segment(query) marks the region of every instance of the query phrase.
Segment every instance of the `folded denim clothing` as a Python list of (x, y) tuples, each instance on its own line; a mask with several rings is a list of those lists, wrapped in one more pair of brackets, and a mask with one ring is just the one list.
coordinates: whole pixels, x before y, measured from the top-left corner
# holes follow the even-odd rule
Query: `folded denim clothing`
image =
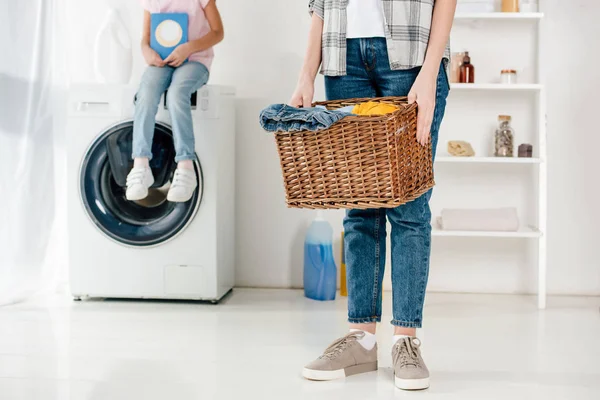
[(310, 131), (317, 131), (329, 128), (335, 123), (347, 116), (353, 115), (350, 113), (338, 110), (328, 110), (323, 107), (301, 108), (297, 108), (282, 104), (274, 104), (262, 110), (260, 117), (260, 123), (264, 130), (271, 132), (291, 132), (307, 130)]
[(517, 231), (519, 228), (519, 221), (516, 208), (500, 208), (496, 209), (442, 209), (441, 216), (438, 220), (441, 229), (445, 230), (468, 231)]

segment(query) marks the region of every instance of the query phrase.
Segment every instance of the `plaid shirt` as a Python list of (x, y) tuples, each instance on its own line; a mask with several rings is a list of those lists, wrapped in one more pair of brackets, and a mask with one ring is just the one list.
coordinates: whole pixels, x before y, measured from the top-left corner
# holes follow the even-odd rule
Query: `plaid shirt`
[[(391, 70), (409, 69), (423, 65), (428, 44), (435, 0), (381, 0), (383, 4), (385, 23), (385, 29)], [(328, 76), (341, 76), (346, 75), (346, 36), (347, 20), (346, 9), (349, 0), (309, 0), (309, 13), (316, 13), (324, 22), (324, 27), (322, 39), (322, 64), (321, 73)], [(446, 64), (450, 58), (450, 49), (448, 44), (443, 58)]]

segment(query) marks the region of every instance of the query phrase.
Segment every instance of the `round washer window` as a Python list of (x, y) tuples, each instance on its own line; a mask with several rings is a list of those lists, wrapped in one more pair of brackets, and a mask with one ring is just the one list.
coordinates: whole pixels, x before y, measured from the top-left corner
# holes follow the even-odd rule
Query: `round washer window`
[[(159, 187), (150, 188), (148, 197), (142, 201), (132, 202), (125, 199), (125, 188), (118, 184), (109, 161), (109, 146), (119, 141), (109, 140), (116, 135), (131, 135), (133, 124), (132, 120), (118, 124), (99, 135), (89, 148), (83, 159), (80, 174), (80, 192), (85, 211), (96, 226), (108, 237), (123, 244), (131, 246), (154, 246), (165, 242), (173, 238), (183, 230), (193, 218), (201, 202), (202, 194), (202, 171), (198, 159), (195, 163), (198, 182), (198, 187), (191, 200), (185, 203), (172, 203), (165, 200), (170, 183), (171, 175), (165, 184)], [(155, 130), (153, 153), (173, 144), (173, 137), (170, 127), (157, 122)], [(171, 164), (163, 161), (163, 168), (169, 168)], [(150, 165), (154, 169), (156, 161), (154, 157)], [(122, 151), (130, 151), (129, 147)]]

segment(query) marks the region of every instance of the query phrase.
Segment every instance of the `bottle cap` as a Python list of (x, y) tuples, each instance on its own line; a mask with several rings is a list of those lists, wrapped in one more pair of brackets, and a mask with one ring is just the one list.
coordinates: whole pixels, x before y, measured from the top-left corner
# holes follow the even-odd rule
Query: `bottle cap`
[(512, 69), (504, 69), (500, 72), (503, 74), (516, 74), (517, 72), (516, 70)]
[(315, 220), (320, 221), (325, 221), (324, 214), (323, 210), (317, 210), (317, 214), (315, 218)]
[(508, 115), (499, 115), (498, 118), (499, 121), (511, 121), (512, 117)]

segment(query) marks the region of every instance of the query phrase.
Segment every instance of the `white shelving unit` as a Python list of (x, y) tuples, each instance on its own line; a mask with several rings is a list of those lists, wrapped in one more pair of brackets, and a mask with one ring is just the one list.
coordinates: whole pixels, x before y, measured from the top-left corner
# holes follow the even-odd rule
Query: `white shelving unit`
[(442, 156), (437, 156), (435, 163), (471, 164), (539, 164), (543, 161), (539, 158), (517, 158), (515, 157), (511, 158), (489, 157), (464, 157)]
[(468, 91), (476, 90), (481, 91), (534, 91), (532, 92), (541, 91), (544, 87), (540, 84), (501, 84), (497, 83), (485, 84), (468, 84), (454, 83), (450, 85), (453, 90)]
[(540, 231), (532, 227), (524, 227), (515, 232), (493, 231), (452, 231), (444, 230), (434, 227), (432, 230), (432, 236), (447, 237), (477, 237), (500, 238), (540, 238), (542, 235)]
[[(496, 173), (489, 176), (489, 180), (500, 179), (518, 181), (527, 172), (536, 182), (535, 192), (537, 199), (523, 199), (536, 206), (531, 218), (536, 227), (527, 226), (516, 232), (479, 232), (445, 231), (434, 226), (432, 233), (434, 237), (486, 238), (491, 240), (526, 239), (533, 241), (532, 246), (538, 245), (534, 252), (537, 266), (538, 307), (543, 310), (546, 306), (546, 246), (547, 174), (546, 129), (546, 90), (544, 86), (544, 72), (541, 64), (543, 13), (467, 13), (457, 14), (455, 18), (455, 27), (465, 26), (476, 30), (483, 35), (490, 29), (496, 34), (489, 39), (489, 48), (493, 48), (495, 42), (501, 43), (504, 38), (501, 32), (504, 26), (519, 26), (538, 38), (523, 38), (526, 43), (535, 47), (533, 64), (538, 64), (527, 70), (532, 79), (524, 79), (524, 83), (509, 85), (497, 83), (452, 84), (451, 96), (468, 105), (463, 107), (470, 113), (474, 113), (482, 104), (497, 101), (504, 105), (510, 104), (510, 98), (521, 104), (527, 104), (526, 110), (536, 110), (526, 115), (536, 127), (536, 134), (530, 134), (535, 144), (535, 158), (496, 158), (487, 156), (481, 156), (466, 158), (449, 156), (438, 153), (436, 160), (436, 171), (448, 175), (468, 171), (478, 177), (485, 176), (490, 171)], [(498, 71), (504, 67), (494, 58), (486, 60), (488, 69), (497, 67)], [(508, 165), (521, 165), (525, 170), (508, 169)], [(465, 125), (469, 124), (469, 115), (465, 115), (460, 121)], [(485, 51), (484, 45), (480, 44), (479, 54), (494, 54)], [(463, 35), (463, 42), (467, 42), (473, 36)], [(460, 135), (453, 132), (453, 139), (459, 139)], [(525, 191), (520, 191), (517, 195), (526, 196)], [(477, 80), (477, 60), (473, 60), (476, 70)], [(510, 198), (511, 194), (506, 192), (506, 198)], [(444, 146), (440, 141), (439, 151)], [(482, 197), (486, 193), (477, 193)], [(449, 167), (453, 164), (461, 166)], [(480, 206), (485, 209), (485, 203)], [(529, 104), (533, 100), (535, 105)]]
[(464, 20), (541, 20), (544, 16), (544, 14), (540, 12), (536, 13), (512, 13), (493, 12), (489, 13), (457, 13), (455, 16), (455, 20), (461, 21)]

